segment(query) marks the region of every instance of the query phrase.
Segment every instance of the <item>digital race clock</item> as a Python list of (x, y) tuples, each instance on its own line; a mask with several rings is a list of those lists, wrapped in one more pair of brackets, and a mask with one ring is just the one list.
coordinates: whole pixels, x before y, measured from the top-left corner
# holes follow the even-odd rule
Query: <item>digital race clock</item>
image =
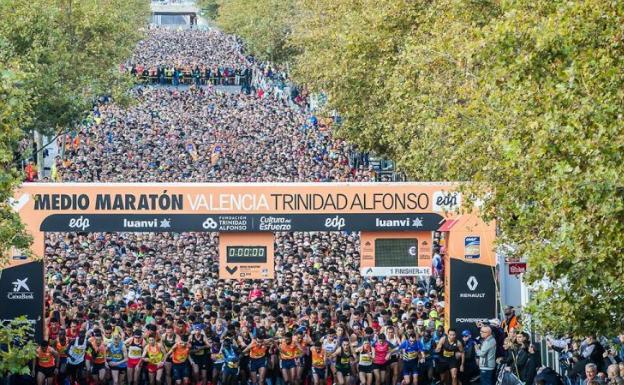
[(226, 253), (227, 263), (267, 263), (267, 246), (226, 246)]
[(274, 255), (274, 234), (270, 232), (253, 233), (229, 232), (219, 234), (219, 279), (274, 279), (275, 274)]

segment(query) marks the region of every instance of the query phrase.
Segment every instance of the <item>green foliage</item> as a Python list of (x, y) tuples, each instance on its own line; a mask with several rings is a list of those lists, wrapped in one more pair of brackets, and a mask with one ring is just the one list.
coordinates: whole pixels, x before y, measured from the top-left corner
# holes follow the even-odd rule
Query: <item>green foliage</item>
[(295, 17), (295, 0), (219, 0), (218, 15), (216, 22), (219, 27), (228, 33), (234, 33), (242, 37), (246, 44), (247, 51), (263, 60), (281, 63), (288, 61), (296, 51), (287, 43), (292, 30), (292, 24)]
[(28, 114), (29, 105), (28, 93), (24, 88), (21, 73), (5, 69), (0, 74), (0, 268), (7, 262), (6, 256), (12, 246), (22, 249), (27, 248), (31, 239), (25, 232), (19, 217), (9, 204), (9, 199), (13, 197), (13, 190), (21, 181), (20, 173), (15, 169), (13, 160), (14, 150), (22, 134), (20, 127), (27, 124), (30, 118)]
[(121, 78), (117, 66), (126, 59), (141, 36), (139, 28), (145, 25), (149, 11), (149, 2), (145, 0), (106, 0), (34, 0), (30, 1), (5, 1), (0, 3), (0, 13), (6, 16), (0, 19), (0, 36), (6, 48), (2, 61), (12, 60), (20, 62), (25, 74), (24, 86), (31, 91), (31, 113), (33, 117), (25, 128), (45, 132), (53, 131), (60, 127), (67, 127), (80, 120), (95, 98), (109, 91)]
[(219, 10), (220, 6), (219, 0), (197, 0), (197, 6), (204, 12), (206, 17), (214, 22), (216, 20), (219, 14)]
[(35, 358), (37, 346), (33, 341), (34, 329), (24, 316), (11, 321), (8, 325), (0, 325), (0, 346), (7, 346), (6, 351), (0, 348), (0, 377), (10, 374), (19, 374), (28, 375), (31, 370), (29, 363)]
[(467, 180), (466, 193), (485, 199), (484, 217), (497, 219), (502, 233), (500, 243), (515, 245), (516, 255), (529, 257), (529, 283), (547, 283), (531, 302), (530, 310), (541, 329), (576, 333), (611, 332), (614, 325), (621, 327), (624, 314), (624, 285), (620, 284), (624, 271), (624, 123), (624, 3), (610, 0), (556, 1), (527, 1), (449, 0), (441, 1), (300, 0), (301, 10), (293, 28), (292, 44), (303, 52), (294, 61), (293, 75), (314, 90), (324, 90), (329, 96), (329, 108), (336, 108), (345, 118), (339, 134), (365, 147), (390, 155), (404, 171), (417, 180)]
[(13, 190), (21, 180), (21, 174), (15, 169), (13, 156), (17, 149), (17, 143), (28, 132), (34, 130), (44, 133), (51, 133), (79, 122), (97, 97), (112, 92), (125, 93), (129, 78), (119, 73), (118, 67), (128, 56), (142, 35), (141, 30), (146, 24), (149, 13), (149, 0), (40, 0), (18, 1), (9, 0), (0, 2), (0, 71), (0, 267), (7, 264), (7, 252), (12, 246), (22, 249), (27, 248), (30, 240), (17, 216), (10, 207), (8, 202), (13, 196)]

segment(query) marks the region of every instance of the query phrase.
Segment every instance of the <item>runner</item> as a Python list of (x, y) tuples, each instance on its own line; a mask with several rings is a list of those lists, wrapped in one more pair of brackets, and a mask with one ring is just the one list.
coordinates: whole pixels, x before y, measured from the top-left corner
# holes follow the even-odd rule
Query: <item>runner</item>
[(268, 349), (270, 345), (270, 341), (265, 341), (266, 335), (265, 337), (264, 332), (260, 332), (245, 349), (242, 353), (249, 352), (249, 367), (252, 385), (264, 385), (266, 376), (267, 364), (268, 364), (267, 355)]
[(402, 359), (403, 369), (402, 371), (403, 379), (402, 385), (418, 385), (418, 365), (425, 363), (425, 355), (423, 351), (423, 347), (414, 332), (410, 332), (407, 339), (401, 343), (399, 349), (402, 353)]
[(65, 329), (61, 329), (59, 332), (58, 338), (55, 345), (55, 349), (59, 354), (58, 376), (57, 379), (60, 384), (64, 383), (67, 375), (67, 364), (68, 356), (67, 349), (68, 351), (70, 341), (67, 338)]
[(306, 332), (307, 330), (306, 326), (301, 326), (295, 333), (293, 338), (297, 348), (295, 356), (295, 361), (297, 366), (296, 375), (296, 380), (297, 384), (302, 384), (305, 375), (307, 374), (306, 369), (307, 362), (306, 361), (306, 357), (309, 356), (309, 346), (311, 342), (309, 337)]
[(355, 357), (351, 349), (351, 345), (349, 339), (343, 339), (340, 345), (332, 355), (335, 361), (336, 373), (336, 383), (339, 385), (345, 385), (349, 384), (350, 379), (351, 375), (351, 368)]
[(279, 366), (281, 370), (283, 379), (286, 385), (296, 385), (296, 377), (297, 369), (296, 358), (297, 350), (299, 347), (293, 339), (292, 333), (288, 332), (287, 331), (278, 346), (280, 359), (280, 363)]
[[(399, 384), (399, 379), (400, 353), (398, 349), (393, 349), (390, 356), (389, 362), (389, 373), (391, 376), (390, 380), (390, 384)], [(401, 340), (395, 332), (395, 328), (392, 326), (387, 326), (385, 333), (386, 334), (388, 343), (394, 348), (396, 348), (401, 344)]]
[(135, 329), (131, 337), (124, 342), (127, 347), (127, 353), (128, 357), (127, 366), (128, 381), (130, 385), (139, 385), (139, 380), (141, 375), (142, 363), (142, 359), (145, 343), (142, 331), (138, 329)]
[[(236, 339), (237, 345), (242, 351), (240, 359), (240, 379), (241, 383), (245, 384), (248, 382), (249, 374), (249, 360), (250, 360), (248, 351), (245, 352), (247, 347), (252, 343), (253, 338), (249, 330), (249, 326), (241, 326), (240, 330)], [(253, 321), (249, 324), (253, 326)]]
[(388, 368), (388, 364), (392, 351), (391, 345), (387, 342), (386, 337), (384, 333), (380, 333), (377, 337), (377, 341), (372, 344), (373, 350), (373, 372), (375, 380), (376, 385), (380, 385), (385, 384), (386, 379), (386, 375)]
[(155, 336), (152, 335), (148, 337), (148, 343), (145, 348), (142, 356), (143, 360), (147, 365), (148, 377), (150, 385), (159, 385), (162, 383), (162, 379), (164, 368), (164, 361), (167, 351), (163, 347), (163, 345), (157, 343)]
[(107, 352), (107, 346), (104, 344), (102, 335), (100, 330), (95, 330), (88, 347), (89, 354), (91, 358), (91, 378), (96, 385), (105, 383), (106, 374)]
[(91, 335), (84, 332), (86, 331), (80, 331), (77, 338), (72, 341), (68, 349), (67, 370), (68, 377), (71, 383), (73, 384), (77, 382), (82, 383), (85, 381), (85, 356), (87, 351), (88, 341), (88, 336)]
[(441, 338), (437, 345), (436, 352), (440, 354), (438, 365), (438, 371), (441, 381), (446, 384), (459, 385), (458, 371), (463, 371), (463, 343), (457, 339), (456, 331), (453, 329), (449, 329), (446, 335)]
[(37, 385), (53, 385), (54, 377), (57, 371), (57, 364), (59, 360), (59, 355), (56, 350), (49, 346), (48, 340), (43, 340), (39, 345), (36, 351), (36, 369), (35, 369)]
[(361, 385), (372, 385), (374, 377), (373, 374), (373, 363), (374, 351), (370, 341), (368, 339), (364, 339), (361, 345), (355, 350), (359, 353), (358, 366), (358, 374)]
[[(171, 324), (167, 324), (165, 328), (165, 333), (162, 339), (161, 343), (163, 351), (168, 352), (174, 347), (177, 341), (177, 337), (174, 332), (173, 326)], [(172, 385), (173, 380), (172, 373), (172, 364), (171, 357), (167, 356), (164, 363), (166, 385)]]
[(111, 373), (112, 380), (114, 385), (124, 384), (127, 371), (128, 353), (125, 345), (119, 333), (115, 333), (113, 336), (113, 340), (108, 346), (107, 357), (108, 363)]
[(423, 331), (422, 337), (420, 339), (421, 345), (423, 352), (424, 361), (419, 364), (419, 368), (418, 370), (421, 375), (421, 385), (429, 385), (432, 380), (434, 375), (435, 363), (437, 355), (436, 349), (436, 345), (433, 340), (431, 330), (427, 330), (429, 329)]
[(171, 356), (173, 365), (172, 369), (173, 379), (176, 384), (190, 384), (191, 376), (191, 365), (195, 364), (190, 356), (190, 348), (191, 344), (188, 335), (182, 335), (176, 344), (167, 352), (167, 356)]
[(211, 356), (213, 361), (212, 378), (212, 384), (217, 384), (222, 378), (223, 368), (225, 360), (222, 350), (222, 345), (218, 337), (213, 337), (212, 344), (212, 352)]
[(326, 351), (322, 347), (322, 342), (318, 339), (311, 348), (312, 368), (313, 385), (321, 385), (324, 380), (325, 380), (327, 372), (327, 362)]
[(238, 376), (240, 372), (240, 351), (230, 338), (225, 338), (223, 342), (222, 351), (225, 360), (223, 380), (223, 385), (234, 385), (238, 380)]
[(208, 374), (211, 367), (211, 362), (209, 353), (210, 349), (210, 343), (201, 325), (197, 324), (193, 326), (193, 331), (191, 335), (191, 349), (190, 353), (194, 362), (193, 369), (194, 384), (206, 385), (208, 381)]
[(339, 342), (337, 339), (336, 331), (333, 329), (329, 329), (328, 334), (324, 337), (322, 347), (326, 353), (327, 359), (327, 365), (330, 371), (330, 373), (333, 379), (336, 379), (336, 374), (335, 359), (332, 358), (334, 353), (339, 346)]

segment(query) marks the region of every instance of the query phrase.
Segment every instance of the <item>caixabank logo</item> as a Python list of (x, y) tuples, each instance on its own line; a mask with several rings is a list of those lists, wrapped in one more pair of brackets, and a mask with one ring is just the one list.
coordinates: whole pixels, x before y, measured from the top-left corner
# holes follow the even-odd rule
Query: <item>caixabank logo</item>
[(34, 293), (30, 289), (28, 285), (28, 277), (24, 278), (19, 278), (12, 282), (13, 287), (11, 291), (7, 293), (7, 298), (10, 300), (34, 300)]

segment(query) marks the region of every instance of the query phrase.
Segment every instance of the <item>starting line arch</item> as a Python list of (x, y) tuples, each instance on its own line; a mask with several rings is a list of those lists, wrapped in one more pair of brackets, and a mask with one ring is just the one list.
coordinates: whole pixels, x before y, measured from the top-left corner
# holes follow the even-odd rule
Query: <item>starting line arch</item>
[(26, 183), (18, 189), (10, 205), (18, 212), (33, 240), (31, 257), (14, 250), (8, 267), (0, 272), (0, 321), (25, 314), (36, 325), (37, 337), (42, 337), (44, 302), (43, 261), (45, 232), (220, 232), (219, 279), (272, 279), (274, 275), (274, 233), (284, 231), (361, 231), (360, 269), (363, 277), (388, 276), (413, 276), (430, 274), (434, 231), (444, 233), (445, 249), (445, 322), (453, 327), (473, 327), (476, 321), (494, 317), (498, 313), (496, 307), (494, 238), (496, 225), (481, 220), (476, 209), (471, 212), (460, 212), (462, 198), (458, 183), (435, 182), (429, 183), (71, 183)]

